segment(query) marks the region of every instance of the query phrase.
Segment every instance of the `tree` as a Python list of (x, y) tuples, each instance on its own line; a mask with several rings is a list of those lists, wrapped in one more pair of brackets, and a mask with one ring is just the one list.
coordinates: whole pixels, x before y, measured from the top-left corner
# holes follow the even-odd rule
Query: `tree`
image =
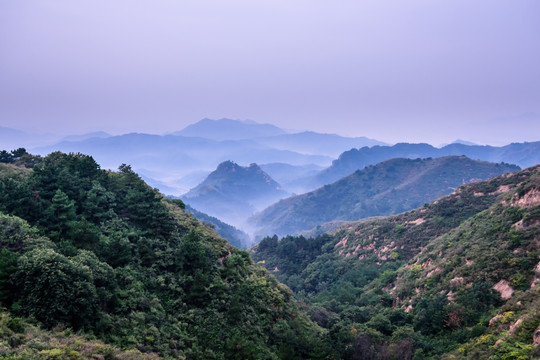
[(99, 301), (91, 272), (88, 266), (81, 266), (81, 259), (72, 260), (50, 249), (37, 248), (21, 256), (18, 262), (18, 269), (14, 276), (19, 288), (18, 304), (13, 308), (18, 309), (25, 315), (32, 315), (48, 327), (52, 327), (60, 323), (77, 329), (91, 326), (97, 321)]

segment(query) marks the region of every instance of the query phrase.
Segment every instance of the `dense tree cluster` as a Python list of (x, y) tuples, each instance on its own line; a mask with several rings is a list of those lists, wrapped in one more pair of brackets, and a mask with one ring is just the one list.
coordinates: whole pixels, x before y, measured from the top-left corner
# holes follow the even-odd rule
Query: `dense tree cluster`
[(56, 152), (40, 160), (31, 171), (16, 167), (0, 166), (0, 303), (15, 315), (34, 318), (48, 328), (63, 326), (94, 335), (117, 346), (181, 358), (196, 359), (286, 359), (319, 358), (328, 352), (323, 341), (324, 333), (296, 304), (289, 289), (281, 285), (265, 270), (254, 265), (247, 252), (237, 250), (185, 212), (177, 202), (169, 200), (147, 185), (126, 165), (121, 165), (118, 172), (105, 171), (89, 156)]

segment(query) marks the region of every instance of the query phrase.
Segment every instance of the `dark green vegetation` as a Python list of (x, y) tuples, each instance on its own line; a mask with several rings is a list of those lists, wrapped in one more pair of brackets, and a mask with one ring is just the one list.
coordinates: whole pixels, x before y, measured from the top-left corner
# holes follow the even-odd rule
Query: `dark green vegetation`
[(528, 359), (540, 357), (540, 346), (533, 346), (533, 334), (540, 329), (540, 165), (519, 172), (460, 187), (454, 193), (413, 211), (382, 219), (347, 224), (336, 232), (312, 238), (299, 237), (265, 238), (253, 250), (253, 258), (275, 274), (278, 279), (289, 285), (299, 298), (310, 305), (311, 318), (327, 329), (342, 352), (340, 356), (349, 359)]
[(214, 217), (210, 216), (195, 209), (188, 205), (185, 208), (185, 210), (193, 215), (197, 219), (202, 222), (202, 223), (212, 227), (221, 237), (227, 240), (234, 246), (240, 249), (245, 248), (250, 244), (250, 240), (249, 235), (242, 231), (230, 225), (225, 223)]
[(451, 156), (435, 159), (392, 159), (358, 171), (334, 183), (320, 188), (312, 192), (282, 200), (266, 209), (254, 217), (255, 224), (260, 228), (259, 233), (284, 235), (297, 233), (303, 230), (309, 230), (319, 225), (336, 220), (354, 221), (363, 218), (395, 214), (416, 208), (443, 195), (449, 194), (457, 187), (466, 183), (499, 175), (508, 172), (519, 170), (517, 166), (505, 164), (497, 164), (472, 160), (462, 156)]
[(518, 165), (523, 168), (535, 165), (540, 163), (540, 142), (524, 143), (514, 143), (500, 147), (473, 145), (467, 145), (458, 143), (454, 143), (440, 148), (436, 148), (428, 144), (421, 144), (399, 143), (392, 146), (382, 146), (364, 147), (350, 150), (342, 153), (339, 158), (333, 161), (331, 166), (316, 176), (315, 182), (321, 186), (337, 180), (359, 169), (393, 158), (417, 158), (438, 157), (454, 155), (463, 155), (473, 159), (494, 162), (504, 162)]
[[(116, 354), (117, 349), (109, 346), (93, 353), (107, 359), (138, 358), (137, 351), (168, 357), (194, 359), (280, 359), (323, 358), (331, 347), (324, 331), (309, 319), (293, 299), (291, 291), (279, 283), (266, 270), (254, 265), (248, 254), (233, 247), (208, 227), (204, 226), (183, 210), (181, 202), (167, 199), (148, 186), (126, 165), (121, 165), (118, 172), (103, 171), (90, 156), (55, 152), (32, 163), (32, 168), (0, 163), (0, 303), (9, 312), (0, 318), (0, 358), (6, 359), (44, 358), (49, 359), (64, 358), (69, 359), (92, 358), (79, 347), (87, 340), (54, 335), (64, 327), (123, 349), (133, 349), (133, 356)], [(33, 336), (27, 321), (39, 323), (45, 328), (58, 331)]]
[(216, 170), (209, 174), (205, 180), (182, 197), (186, 203), (203, 212), (213, 216), (217, 216), (224, 221), (234, 224), (240, 223), (254, 212), (256, 208), (262, 208), (286, 196), (286, 192), (282, 190), (280, 185), (276, 182), (256, 164), (252, 164), (248, 167), (243, 167), (231, 161), (225, 161), (218, 166)]

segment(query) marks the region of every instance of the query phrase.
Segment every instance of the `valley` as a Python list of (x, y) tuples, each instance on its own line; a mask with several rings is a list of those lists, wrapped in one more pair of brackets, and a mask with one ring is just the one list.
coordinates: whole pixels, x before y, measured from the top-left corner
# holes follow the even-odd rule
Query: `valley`
[[(508, 163), (472, 159), (461, 154), (419, 158), (423, 152), (403, 150), (403, 156), (387, 159), (381, 154), (370, 160), (370, 156), (358, 157), (357, 152), (383, 150), (392, 156), (396, 148), (430, 150), (429, 145), (378, 145), (345, 151), (327, 168), (311, 163), (250, 163), (246, 167), (230, 160), (219, 163), (199, 184), (181, 196), (164, 194), (150, 184), (156, 179), (139, 176), (130, 165), (122, 163), (115, 172), (101, 167), (93, 157), (80, 152), (54, 152), (44, 156), (29, 153), (24, 148), (0, 153), (0, 303), (6, 308), (0, 318), (0, 354), (7, 358), (108, 358), (112, 359), (446, 359), (507, 358), (508, 354), (526, 359), (540, 356), (540, 169), (538, 165), (523, 169)], [(516, 162), (534, 161), (536, 143), (513, 144), (503, 152)], [(315, 186), (326, 175), (359, 168), (335, 181), (297, 195), (274, 178), (288, 185)], [(207, 139), (209, 148), (202, 153), (210, 154), (215, 140)], [(374, 164), (368, 163), (380, 155), (383, 160)], [(32, 339), (42, 339), (38, 347)]]

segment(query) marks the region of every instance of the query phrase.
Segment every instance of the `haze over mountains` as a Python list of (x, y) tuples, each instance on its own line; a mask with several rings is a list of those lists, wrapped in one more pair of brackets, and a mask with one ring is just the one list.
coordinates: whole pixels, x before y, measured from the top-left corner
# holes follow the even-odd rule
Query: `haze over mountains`
[(260, 209), (286, 196), (286, 192), (282, 190), (280, 185), (276, 182), (257, 165), (253, 164), (247, 167), (243, 167), (231, 161), (227, 161), (222, 163), (200, 184), (181, 197), (183, 200), (196, 209), (235, 225), (241, 224), (246, 219), (254, 213), (255, 209)]
[(365, 138), (348, 138), (330, 134), (319, 134), (308, 132), (302, 132), (293, 134), (269, 124), (261, 124), (250, 121), (224, 119), (216, 120), (204, 119), (175, 133), (166, 135), (154, 135), (133, 133), (107, 137), (102, 136), (73, 138), (51, 145), (30, 149), (35, 153), (44, 155), (57, 150), (68, 152), (81, 152), (90, 154), (106, 168), (116, 169), (121, 163), (130, 163), (135, 170), (148, 179), (166, 185), (168, 189), (177, 189), (169, 195), (179, 195), (186, 192), (201, 181), (223, 161), (231, 160), (245, 166), (251, 164), (284, 163), (295, 166), (327, 166), (342, 152), (354, 147), (370, 146), (385, 143)]
[(432, 159), (406, 159), (400, 158), (389, 160), (357, 171), (335, 182), (308, 193), (284, 199), (264, 210), (253, 218), (254, 224), (259, 228), (258, 233), (265, 235), (277, 234), (281, 236), (298, 233), (303, 230), (309, 230), (319, 225), (336, 220), (352, 221), (375, 216), (387, 216), (416, 208), (427, 202), (450, 193), (463, 184), (484, 179), (519, 170), (519, 166), (504, 164), (497, 164), (472, 160), (464, 156), (449, 156)]
[[(76, 354), (84, 340), (48, 341), (38, 345), (26, 335), (13, 338), (31, 327), (25, 318), (30, 317), (44, 325), (44, 332), (62, 322), (82, 334), (91, 329), (95, 337), (120, 348), (108, 349), (109, 355), (136, 345), (132, 358), (143, 358), (144, 353), (155, 352), (164, 357), (259, 359), (262, 352), (268, 359), (344, 359), (487, 358), (515, 354), (524, 359), (540, 356), (540, 318), (537, 311), (540, 279), (538, 246), (540, 187), (539, 166), (520, 171), (516, 165), (473, 160), (461, 155), (418, 159), (394, 158), (366, 167), (311, 192), (283, 200), (269, 207), (272, 215), (262, 221), (263, 234), (294, 232), (282, 229), (290, 225), (316, 226), (328, 220), (362, 220), (344, 225), (336, 231), (308, 239), (303, 236), (266, 237), (250, 251), (257, 265), (246, 252), (235, 249), (185, 212), (207, 219), (238, 248), (250, 243), (245, 234), (174, 199), (168, 199), (146, 185), (127, 165), (120, 166), (119, 172), (103, 171), (89, 155), (55, 153), (43, 158), (19, 151), (3, 152), (0, 161), (0, 224), (0, 281), (0, 302), (8, 306), (0, 318), (0, 342), (12, 354)], [(210, 212), (220, 205), (219, 214), (241, 213), (286, 195), (281, 186), (255, 162), (245, 167), (227, 160), (183, 198)], [(316, 168), (274, 163), (266, 167), (285, 178), (287, 170), (310, 173)], [(414, 207), (418, 209), (392, 217), (369, 219), (365, 217), (401, 212)], [(277, 283), (270, 271), (294, 291)], [(87, 344), (87, 354), (101, 351)], [(73, 333), (64, 332), (61, 336), (68, 339)]]
[(515, 143), (500, 147), (473, 145), (467, 145), (457, 142), (438, 148), (428, 144), (419, 144), (399, 143), (392, 146), (375, 146), (349, 150), (341, 154), (338, 159), (334, 160), (331, 166), (320, 173), (313, 179), (313, 184), (320, 186), (333, 182), (355, 171), (391, 158), (418, 158), (439, 157), (453, 155), (464, 155), (472, 159), (496, 162), (504, 162), (517, 165), (523, 168), (529, 167), (540, 163), (540, 141), (528, 143)]
[[(360, 169), (393, 158), (423, 158), (453, 155), (465, 155), (470, 158), (496, 162), (505, 162), (526, 167), (540, 162), (540, 142), (532, 143), (511, 144), (503, 147), (468, 145), (466, 141), (460, 140), (440, 148), (427, 144), (413, 144), (403, 143), (391, 145), (363, 137), (345, 137), (333, 134), (321, 134), (308, 131), (294, 132), (269, 124), (227, 119), (203, 119), (172, 134), (158, 135), (133, 133), (115, 136), (102, 132), (68, 136), (53, 145), (41, 146), (30, 151), (44, 155), (57, 150), (65, 152), (79, 152), (92, 155), (104, 168), (115, 169), (122, 163), (128, 164), (151, 185), (167, 195), (179, 196), (199, 186), (197, 192), (201, 195), (205, 178), (223, 162), (231, 161), (243, 167), (256, 163), (283, 190), (278, 198), (274, 194), (265, 198), (278, 200), (292, 194), (303, 194), (336, 181)], [(232, 224), (246, 230), (246, 219), (255, 212), (263, 210), (262, 202), (253, 203), (248, 199), (239, 199), (246, 194), (239, 193), (233, 196), (237, 199), (231, 202), (223, 192), (211, 193), (206, 189), (205, 196), (192, 197), (194, 208), (225, 221), (234, 219)], [(18, 138), (26, 134), (2, 128), (1, 139)], [(238, 178), (229, 181), (238, 182)]]

